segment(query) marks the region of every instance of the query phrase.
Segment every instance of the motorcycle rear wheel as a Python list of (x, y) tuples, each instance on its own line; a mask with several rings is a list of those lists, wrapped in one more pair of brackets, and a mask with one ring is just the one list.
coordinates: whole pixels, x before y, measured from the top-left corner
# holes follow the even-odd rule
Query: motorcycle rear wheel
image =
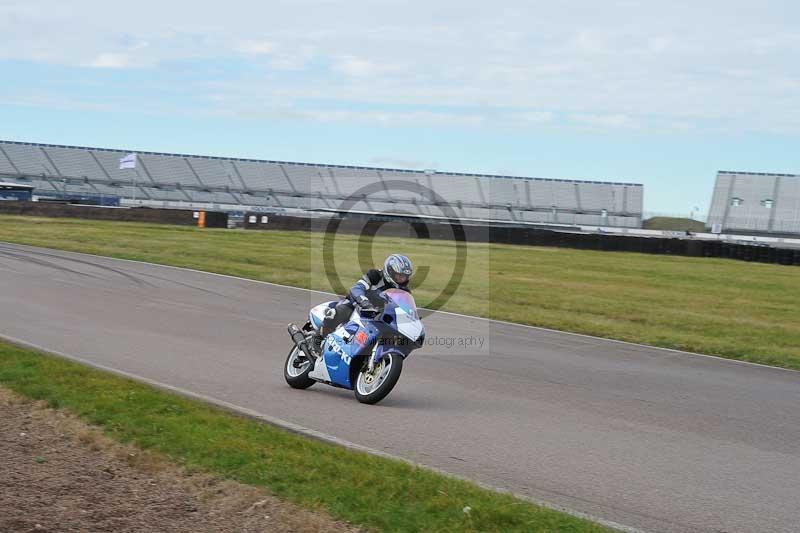
[(362, 403), (369, 404), (376, 404), (387, 396), (395, 386), (402, 372), (403, 358), (395, 353), (388, 353), (375, 366), (372, 373), (368, 372), (367, 361), (365, 361), (363, 366), (356, 376), (356, 382), (354, 388), (354, 393), (357, 400)]

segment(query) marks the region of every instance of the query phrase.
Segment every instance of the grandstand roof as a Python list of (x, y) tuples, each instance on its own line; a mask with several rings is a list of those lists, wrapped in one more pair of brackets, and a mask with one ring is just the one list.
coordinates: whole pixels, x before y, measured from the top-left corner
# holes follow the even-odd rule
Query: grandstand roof
[[(252, 162), (304, 166), (324, 166), (334, 168), (400, 172), (422, 175), (427, 175), (431, 171), (390, 168), (386, 167), (355, 166), (321, 163), (311, 163), (258, 159), (171, 153), (122, 149), (79, 146), (4, 140), (0, 139), (0, 143), (50, 148), (62, 148), (123, 153), (133, 153), (147, 155), (200, 158), (214, 160)], [(575, 183), (587, 183), (621, 185), (643, 187), (641, 183), (634, 183), (610, 181), (562, 179), (488, 174), (451, 172), (436, 170), (434, 175), (480, 177), (506, 179), (523, 179), (541, 181)]]
[(758, 172), (736, 171), (731, 171), (719, 170), (717, 174), (741, 175), (766, 176), (773, 176), (789, 177), (800, 178), (800, 175), (794, 174), (773, 173), (769, 172)]

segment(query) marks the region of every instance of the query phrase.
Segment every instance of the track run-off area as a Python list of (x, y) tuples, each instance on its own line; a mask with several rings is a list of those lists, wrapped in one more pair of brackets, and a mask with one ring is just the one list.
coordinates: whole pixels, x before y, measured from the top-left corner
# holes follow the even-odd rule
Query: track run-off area
[(800, 372), (779, 369), (445, 313), (425, 317), (428, 343), (409, 358), (396, 389), (377, 407), (358, 404), (351, 392), (320, 385), (305, 391), (291, 390), (283, 381), (282, 366), (290, 346), (285, 324), (304, 321), (309, 307), (332, 297), (323, 293), (176, 268), (0, 243), (0, 335), (257, 413), (374, 450), (456, 474), (498, 488), (642, 530), (659, 532), (720, 531), (791, 532), (800, 525)]

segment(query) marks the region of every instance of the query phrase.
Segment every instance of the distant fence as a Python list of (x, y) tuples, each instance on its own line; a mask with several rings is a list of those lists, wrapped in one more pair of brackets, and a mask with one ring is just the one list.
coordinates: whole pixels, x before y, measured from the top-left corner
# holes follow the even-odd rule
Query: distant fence
[(44, 202), (67, 203), (81, 205), (106, 206), (113, 207), (122, 205), (120, 196), (100, 195), (83, 194), (75, 193), (51, 193), (43, 194), (37, 191), (38, 201)]
[[(602, 251), (630, 252), (701, 257), (713, 257), (789, 265), (800, 265), (800, 249), (782, 248), (715, 241), (602, 234), (576, 233), (514, 226), (492, 226), (462, 225), (466, 241), (539, 246), (549, 246)], [(385, 236), (442, 239), (448, 240), (454, 238), (453, 225), (445, 222), (437, 223), (369, 217), (351, 216), (336, 219), (337, 232), (355, 234), (380, 234)], [(254, 230), (273, 230), (326, 231), (332, 219), (279, 215), (266, 215), (262, 213), (248, 213), (244, 218), (244, 228)]]
[[(166, 209), (98, 207), (46, 202), (5, 201), (0, 203), (0, 214), (20, 215), (50, 217), (139, 222), (191, 226), (198, 225), (199, 212), (188, 210)], [(205, 212), (205, 227), (214, 228), (227, 228), (228, 222), (228, 213)]]

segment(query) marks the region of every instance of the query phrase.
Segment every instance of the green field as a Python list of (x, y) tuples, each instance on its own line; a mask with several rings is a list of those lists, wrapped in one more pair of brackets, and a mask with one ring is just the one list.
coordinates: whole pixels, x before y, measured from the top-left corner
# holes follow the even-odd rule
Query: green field
[[(503, 245), (471, 244), (468, 251), (465, 276), (444, 309), (475, 315), (785, 367), (800, 369), (800, 268), (715, 259)], [(360, 274), (353, 252), (359, 244), (357, 236), (336, 236), (336, 258), (333, 265), (322, 262), (322, 235), (302, 232), (213, 230), (129, 223), (0, 216), (0, 240), (168, 264), (322, 290), (331, 289), (326, 275), (336, 268), (345, 284), (350, 285)], [(429, 269), (426, 277), (415, 278), (417, 302), (424, 305), (436, 296), (447, 282), (453, 269), (455, 244), (442, 241), (377, 237), (371, 244), (374, 262), (390, 251), (406, 252), (418, 266)]]
[(643, 221), (643, 227), (646, 229), (658, 230), (681, 231), (703, 232), (707, 230), (704, 222), (688, 218), (668, 217), (653, 217)]
[(520, 531), (584, 533), (606, 531), (598, 525), (539, 507), (527, 502), (401, 462), (381, 458), (298, 436), (261, 423), (77, 364), (0, 342), (0, 384), (30, 398), (47, 401), (50, 406), (71, 411), (90, 423), (99, 426), (112, 438), (159, 453), (190, 470), (204, 471), (251, 485), (265, 487), (278, 496), (312, 508), (323, 508), (335, 517), (379, 531)]

